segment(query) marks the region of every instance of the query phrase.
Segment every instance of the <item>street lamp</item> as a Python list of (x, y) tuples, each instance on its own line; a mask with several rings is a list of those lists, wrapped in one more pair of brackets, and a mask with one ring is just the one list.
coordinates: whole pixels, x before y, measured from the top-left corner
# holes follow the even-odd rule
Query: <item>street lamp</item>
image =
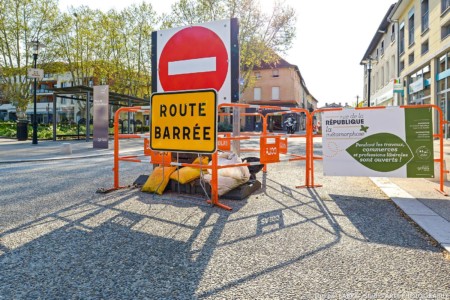
[(370, 56), (368, 58), (362, 61), (362, 63), (366, 65), (368, 74), (368, 107), (372, 106), (371, 105), (370, 101), (371, 89), (370, 91), (371, 83), (371, 77), (372, 63), (376, 63), (377, 61)]
[[(32, 144), (38, 144), (37, 135), (37, 102), (36, 98), (37, 88), (37, 79), (35, 76), (34, 81), (34, 102), (33, 121), (33, 125)], [(37, 67), (37, 61), (39, 50), (45, 47), (46, 46), (37, 40), (27, 43), (28, 46), (32, 47), (33, 52), (34, 68), (35, 70)]]

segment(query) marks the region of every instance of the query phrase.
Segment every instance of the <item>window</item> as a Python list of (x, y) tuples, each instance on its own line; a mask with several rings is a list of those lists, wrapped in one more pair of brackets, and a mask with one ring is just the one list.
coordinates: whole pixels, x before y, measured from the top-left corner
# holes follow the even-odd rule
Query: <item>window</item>
[(440, 56), (439, 63), (439, 73), (443, 72), (447, 69), (446, 66), (446, 55), (445, 55), (441, 57)]
[(429, 50), (429, 44), (428, 40), (426, 41), (423, 43), (422, 42), (421, 49), (421, 53), (422, 55), (428, 52)]
[(382, 41), (381, 44), (380, 49), (381, 47), (381, 56), (385, 55), (384, 54), (384, 41)]
[(400, 69), (400, 71), (404, 69), (405, 68), (405, 64), (403, 59), (402, 61), (401, 59), (399, 67)]
[(385, 76), (387, 83), (390, 79), (391, 77), (390, 64), (388, 60), (386, 63), (386, 76)]
[(254, 100), (261, 100), (261, 88), (259, 87), (255, 87), (254, 90)]
[(395, 64), (396, 60), (395, 55), (392, 55), (391, 58), (391, 65), (390, 78), (394, 78), (396, 73), (396, 68), (395, 70), (396, 62)]
[(261, 73), (259, 72), (255, 72), (255, 76), (258, 81), (261, 77)]
[(385, 81), (384, 72), (384, 67), (382, 67), (381, 70), (381, 75), (380, 73), (381, 78), (380, 83), (380, 87), (383, 87), (384, 85), (384, 79)]
[(272, 72), (272, 77), (279, 77), (279, 70), (277, 69), (273, 69)]
[(422, 0), (421, 5), (422, 23), (422, 33), (429, 29), (429, 7), (428, 0)]
[(272, 100), (280, 100), (279, 89), (279, 87), (272, 87)]
[(408, 24), (408, 33), (409, 45), (410, 47), (413, 43), (414, 45), (414, 9), (413, 7), (409, 13)]
[(409, 65), (410, 65), (414, 63), (414, 52), (410, 54), (409, 53), (408, 60)]
[(441, 12), (443, 13), (447, 11), (447, 10), (450, 6), (450, 0), (441, 0)]
[(391, 42), (395, 41), (395, 25), (394, 23), (391, 27)]
[(405, 32), (404, 26), (404, 22), (403, 21), (400, 25), (399, 38), (399, 50), (400, 54), (404, 53), (405, 48), (404, 44)]
[(448, 22), (448, 23), (441, 27), (441, 38), (442, 40), (446, 38), (449, 34), (450, 36), (450, 22)]

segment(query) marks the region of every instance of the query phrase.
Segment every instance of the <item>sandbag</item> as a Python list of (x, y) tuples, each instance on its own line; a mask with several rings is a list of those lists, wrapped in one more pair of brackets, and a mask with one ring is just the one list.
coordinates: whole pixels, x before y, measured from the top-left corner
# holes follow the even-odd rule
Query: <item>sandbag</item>
[[(237, 187), (245, 183), (249, 180), (250, 176), (249, 170), (247, 166), (240, 166), (238, 167), (234, 167), (219, 169), (218, 172), (218, 195), (221, 196), (232, 190)], [(225, 152), (218, 155), (218, 165), (222, 165), (237, 164), (242, 163), (242, 159), (234, 153)], [(208, 174), (204, 175), (203, 179), (210, 184), (212, 176), (212, 169), (208, 169)], [(208, 163), (211, 165), (212, 162)]]
[[(201, 169), (200, 168), (190, 167), (184, 167), (174, 172), (170, 175), (170, 179), (177, 181), (181, 184), (184, 184), (192, 181), (200, 177), (201, 173)], [(206, 156), (201, 158), (200, 157), (196, 158), (192, 164), (196, 164), (207, 165), (209, 160)]]
[[(231, 177), (222, 176), (218, 176), (218, 195), (221, 196), (227, 193), (237, 187), (243, 184), (244, 183)], [(204, 181), (210, 184), (212, 176), (213, 175), (207, 174), (205, 174), (203, 178)]]
[[(247, 166), (242, 166), (238, 167), (223, 168), (218, 170), (218, 176), (230, 177), (235, 179), (244, 183), (248, 181), (250, 177), (250, 173)], [(218, 155), (218, 165), (223, 165), (238, 164), (242, 163), (241, 158), (234, 153), (225, 152)], [(208, 173), (212, 175), (212, 169), (208, 169)], [(213, 163), (211, 162), (208, 164), (210, 165)]]
[(160, 195), (163, 193), (169, 181), (169, 178), (172, 173), (176, 170), (176, 167), (164, 167), (158, 166), (160, 167), (155, 168), (152, 173), (148, 178), (146, 182), (143, 186), (141, 190), (143, 192), (156, 193)]

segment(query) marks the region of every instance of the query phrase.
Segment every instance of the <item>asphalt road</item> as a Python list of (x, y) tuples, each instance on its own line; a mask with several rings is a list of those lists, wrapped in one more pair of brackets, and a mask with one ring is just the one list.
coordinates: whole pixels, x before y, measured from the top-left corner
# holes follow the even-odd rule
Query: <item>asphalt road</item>
[[(283, 163), (269, 166), (267, 177), (258, 172), (258, 179), (263, 182), (264, 188), (243, 201), (222, 200), (234, 210), (230, 212), (207, 205), (201, 197), (193, 198), (167, 193), (162, 196), (141, 193), (138, 189), (130, 188), (106, 194), (94, 193), (99, 188), (112, 186), (112, 157), (0, 165), (0, 299), (284, 299), (427, 299), (450, 299), (450, 262), (426, 235), (408, 221), (389, 199), (367, 178), (341, 177), (321, 177), (321, 162), (316, 162), (315, 182), (323, 184), (319, 189), (297, 189), (304, 181), (304, 167), (302, 162)], [(122, 163), (121, 184), (131, 184), (140, 174), (149, 174), (151, 167), (144, 164)]]

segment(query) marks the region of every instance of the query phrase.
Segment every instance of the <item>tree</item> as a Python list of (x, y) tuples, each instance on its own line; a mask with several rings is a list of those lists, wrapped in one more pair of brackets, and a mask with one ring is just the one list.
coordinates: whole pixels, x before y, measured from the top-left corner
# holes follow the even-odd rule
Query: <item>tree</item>
[(71, 7), (68, 13), (62, 14), (62, 21), (67, 25), (59, 36), (55, 37), (56, 43), (59, 47), (56, 51), (62, 61), (66, 61), (75, 85), (89, 85), (91, 80), (96, 84), (108, 84), (111, 91), (140, 97), (149, 94), (151, 79), (151, 58), (151, 34), (156, 23), (156, 14), (150, 4), (143, 3), (139, 5), (132, 5), (121, 11), (111, 10), (106, 13), (83, 6), (76, 8)]
[[(58, 14), (57, 3), (55, 0), (0, 0), (0, 45), (0, 87), (2, 88), (3, 94), (16, 108), (18, 118), (22, 119), (26, 117), (25, 113), (28, 105), (31, 99), (31, 81), (27, 77), (27, 68), (32, 67), (32, 48), (27, 43), (34, 41), (38, 41), (42, 43), (51, 45), (53, 35), (55, 31), (55, 21)], [(39, 54), (39, 59), (42, 63), (49, 59), (45, 53)]]
[(189, 25), (211, 21), (230, 18), (239, 18), (240, 70), (240, 75), (244, 83), (241, 87), (241, 92), (249, 85), (253, 83), (252, 71), (255, 66), (259, 66), (262, 62), (271, 64), (277, 61), (279, 57), (276, 53), (283, 54), (290, 48), (295, 37), (295, 24), (296, 20), (295, 11), (292, 7), (286, 5), (282, 2), (274, 2), (274, 7), (270, 14), (264, 13), (261, 9), (261, 5), (259, 0), (180, 0), (172, 6), (172, 13), (169, 15), (163, 15), (163, 28), (169, 28)]

